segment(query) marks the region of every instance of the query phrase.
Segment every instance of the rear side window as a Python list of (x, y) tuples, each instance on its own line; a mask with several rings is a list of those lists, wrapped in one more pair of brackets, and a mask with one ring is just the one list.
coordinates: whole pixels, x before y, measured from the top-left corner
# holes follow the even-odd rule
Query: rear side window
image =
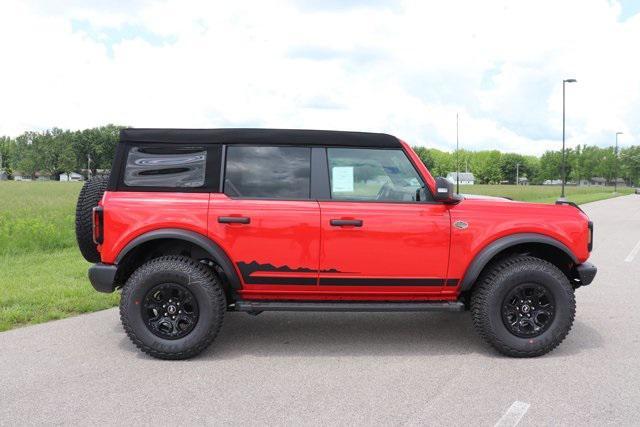
[(131, 147), (128, 153), (124, 175), (124, 185), (131, 187), (193, 188), (204, 187), (207, 152), (204, 147)]
[(248, 146), (229, 146), (227, 150), (224, 186), (224, 193), (230, 197), (247, 198), (292, 199), (310, 199), (310, 171), (311, 149), (307, 147)]

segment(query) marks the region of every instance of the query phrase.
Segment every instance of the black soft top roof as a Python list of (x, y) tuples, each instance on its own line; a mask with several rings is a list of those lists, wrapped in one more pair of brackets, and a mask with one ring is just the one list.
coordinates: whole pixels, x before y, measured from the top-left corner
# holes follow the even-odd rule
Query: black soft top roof
[(348, 146), (378, 147), (393, 148), (400, 147), (400, 141), (395, 137), (387, 134), (377, 133), (317, 130), (232, 128), (224, 129), (173, 129), (128, 128), (120, 130), (120, 142), (178, 143), (247, 144), (276, 144)]

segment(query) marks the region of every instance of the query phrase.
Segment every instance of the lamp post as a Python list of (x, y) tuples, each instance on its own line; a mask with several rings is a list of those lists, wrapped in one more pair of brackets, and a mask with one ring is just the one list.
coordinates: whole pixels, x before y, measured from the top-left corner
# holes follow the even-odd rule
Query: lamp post
[(574, 83), (578, 81), (575, 79), (564, 79), (563, 82), (563, 98), (562, 121), (562, 144), (563, 142), (562, 149), (562, 179), (561, 200), (565, 200), (565, 190), (566, 172), (565, 161), (566, 163), (565, 146), (565, 83)]
[(618, 169), (618, 135), (622, 135), (624, 133), (620, 132), (616, 132), (615, 137), (616, 137), (615, 150), (614, 154), (615, 156), (615, 163), (614, 170), (615, 168), (614, 188), (614, 193), (617, 193), (617, 189)]
[(460, 171), (459, 164), (459, 115), (457, 112), (456, 117), (456, 194), (459, 194), (459, 175)]

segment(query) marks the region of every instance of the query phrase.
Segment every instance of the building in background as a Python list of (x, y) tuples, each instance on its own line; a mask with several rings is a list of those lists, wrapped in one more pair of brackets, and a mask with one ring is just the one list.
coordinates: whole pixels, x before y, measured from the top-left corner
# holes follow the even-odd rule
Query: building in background
[[(475, 185), (475, 178), (472, 172), (459, 172), (459, 185)], [(458, 172), (448, 172), (446, 179), (456, 185)]]
[(63, 182), (78, 181), (83, 181), (84, 177), (80, 174), (75, 172), (70, 172), (72, 173), (66, 174), (64, 173), (59, 175), (59, 181)]
[(543, 185), (560, 185), (562, 184), (562, 180), (560, 179), (556, 179), (552, 180), (545, 180), (543, 183)]

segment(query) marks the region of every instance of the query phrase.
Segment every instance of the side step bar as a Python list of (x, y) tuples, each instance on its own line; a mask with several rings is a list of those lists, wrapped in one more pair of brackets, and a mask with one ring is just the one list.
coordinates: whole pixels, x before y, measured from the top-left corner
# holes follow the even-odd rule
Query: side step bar
[(265, 311), (306, 311), (311, 312), (315, 311), (334, 312), (411, 312), (434, 311), (464, 311), (464, 303), (457, 301), (411, 302), (321, 302), (275, 301), (243, 301), (241, 300), (236, 302), (232, 309), (236, 311), (254, 313), (259, 313)]

